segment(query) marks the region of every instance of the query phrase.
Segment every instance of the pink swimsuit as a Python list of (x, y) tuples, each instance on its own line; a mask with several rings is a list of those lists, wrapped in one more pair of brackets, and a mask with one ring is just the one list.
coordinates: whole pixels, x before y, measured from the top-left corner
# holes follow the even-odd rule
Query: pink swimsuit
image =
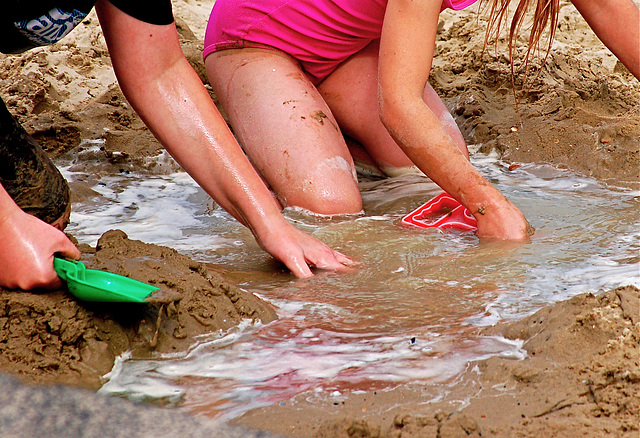
[[(364, 8), (361, 0), (218, 0), (214, 4), (207, 27), (204, 46), (204, 58), (216, 51), (235, 48), (253, 47), (276, 48), (288, 54), (299, 62), (304, 70), (316, 85), (329, 75), (339, 64), (368, 45), (371, 41), (380, 38), (387, 0), (369, 0)], [(442, 10), (449, 8), (457, 10), (464, 9), (478, 0), (443, 0)]]

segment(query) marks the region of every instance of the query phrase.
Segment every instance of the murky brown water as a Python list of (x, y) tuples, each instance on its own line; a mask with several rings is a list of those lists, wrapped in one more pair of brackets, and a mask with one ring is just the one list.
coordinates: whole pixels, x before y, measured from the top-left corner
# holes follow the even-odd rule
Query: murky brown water
[(530, 244), (482, 243), (472, 234), (407, 229), (397, 224), (400, 218), (441, 191), (424, 177), (412, 176), (361, 183), (365, 211), (362, 216), (327, 220), (288, 210), (287, 216), (304, 230), (361, 261), (361, 268), (347, 276), (323, 273), (309, 280), (295, 280), (261, 251), (249, 232), (211, 202), (190, 178), (164, 157), (156, 161), (161, 165), (112, 165), (91, 154), (96, 145), (87, 144), (84, 152), (73, 154), (74, 165), (62, 161), (66, 176), (79, 187), (90, 188), (100, 195), (76, 199), (69, 229), (80, 241), (94, 245), (101, 233), (113, 228), (121, 229), (134, 239), (173, 247), (199, 260), (209, 261), (229, 269), (242, 287), (279, 306), (279, 320), (266, 326), (245, 325), (230, 333), (217, 333), (199, 340), (190, 351), (171, 357), (145, 361), (119, 360), (103, 392), (137, 398), (162, 399), (221, 418), (229, 418), (256, 407), (285, 400), (298, 392), (311, 390), (328, 394), (387, 387), (415, 380), (446, 381), (462, 371), (470, 361), (496, 354), (517, 358), (523, 356), (518, 343), (477, 335), (478, 327), (528, 314), (545, 305), (584, 292), (596, 292), (623, 284), (640, 285), (638, 193), (606, 188), (594, 181), (544, 166), (527, 165), (511, 172), (493, 157), (475, 156), (474, 162), (490, 180), (522, 209), (537, 231)]

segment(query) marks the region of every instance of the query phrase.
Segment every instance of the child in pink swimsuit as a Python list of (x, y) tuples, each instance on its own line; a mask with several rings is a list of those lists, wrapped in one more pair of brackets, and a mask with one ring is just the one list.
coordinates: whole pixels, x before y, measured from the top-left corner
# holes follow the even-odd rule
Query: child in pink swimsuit
[[(272, 190), (282, 206), (295, 206), (325, 215), (360, 213), (362, 208), (354, 161), (368, 164), (370, 170), (391, 176), (417, 171), (424, 173), (471, 212), (477, 220), (477, 234), (482, 237), (525, 241), (532, 231), (523, 214), (470, 164), (466, 144), (449, 111), (428, 83), (434, 52), (439, 16), (444, 8), (461, 9), (472, 5), (475, 0), (303, 0), (216, 0), (206, 32), (204, 57), (210, 83), (226, 112), (230, 123), (252, 164)], [(638, 77), (637, 8), (630, 0), (610, 0), (604, 7), (591, 0), (571, 0), (599, 35)], [(530, 45), (535, 45), (542, 31), (548, 26), (552, 36), (556, 26), (560, 0), (538, 0)], [(494, 24), (504, 21), (510, 2), (488, 0)], [(523, 22), (517, 20), (510, 29), (519, 29)], [(626, 36), (616, 35), (616, 29), (624, 29)], [(517, 0), (522, 5), (529, 0)]]
[(252, 163), (284, 206), (294, 206), (324, 215), (362, 213), (362, 202), (357, 183), (356, 162), (371, 171), (390, 176), (422, 171), (473, 213), (485, 213), (478, 221), (478, 235), (505, 239), (527, 240), (530, 228), (523, 214), (483, 177), (469, 162), (466, 144), (450, 113), (428, 83), (440, 11), (448, 7), (462, 9), (476, 0), (423, 0), (410, 2), (396, 0), (217, 0), (210, 17), (205, 40), (205, 63), (212, 87), (228, 115), (231, 126)]

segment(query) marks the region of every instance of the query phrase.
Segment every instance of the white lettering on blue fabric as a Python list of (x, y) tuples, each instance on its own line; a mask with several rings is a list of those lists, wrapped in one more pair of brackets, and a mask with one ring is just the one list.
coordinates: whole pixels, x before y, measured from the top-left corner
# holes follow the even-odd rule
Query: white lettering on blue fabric
[(64, 37), (88, 15), (75, 9), (70, 13), (64, 12), (58, 8), (53, 8), (47, 13), (38, 18), (22, 21), (14, 23), (21, 33), (29, 39), (34, 45), (47, 45), (55, 43)]

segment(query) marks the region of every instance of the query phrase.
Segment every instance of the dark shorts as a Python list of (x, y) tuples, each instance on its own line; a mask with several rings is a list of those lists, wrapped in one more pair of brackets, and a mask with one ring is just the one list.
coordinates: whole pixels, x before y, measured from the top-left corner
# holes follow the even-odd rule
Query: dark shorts
[(0, 98), (0, 183), (20, 208), (24, 211), (48, 223), (53, 223), (67, 213), (70, 206), (70, 196), (68, 184), (46, 153), (24, 129), (8, 110)]

